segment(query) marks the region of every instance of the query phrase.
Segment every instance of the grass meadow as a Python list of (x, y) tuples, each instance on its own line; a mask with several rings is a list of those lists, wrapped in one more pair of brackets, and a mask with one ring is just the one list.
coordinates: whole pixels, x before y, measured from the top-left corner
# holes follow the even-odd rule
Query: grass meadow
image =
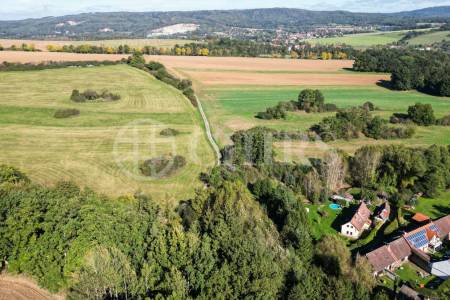
[[(290, 113), (286, 120), (260, 120), (255, 118), (256, 113), (276, 104), (280, 101), (296, 100), (300, 91), (305, 87), (244, 87), (216, 88), (212, 87), (204, 91), (202, 97), (206, 105), (207, 114), (212, 119), (213, 129), (219, 141), (223, 144), (228, 143), (228, 138), (235, 130), (250, 128), (256, 126), (265, 126), (279, 130), (298, 131), (305, 131), (324, 117), (333, 115), (334, 113), (307, 114), (302, 112)], [(323, 92), (327, 102), (334, 103), (341, 108), (361, 105), (366, 101), (371, 101), (380, 109), (373, 113), (387, 118), (395, 112), (406, 112), (408, 106), (418, 103), (428, 103), (432, 105), (437, 117), (441, 117), (450, 114), (450, 98), (436, 97), (413, 91), (400, 92), (389, 90), (375, 85), (366, 87), (338, 86), (325, 86), (317, 87)], [(410, 145), (450, 144), (450, 127), (443, 127), (434, 126), (430, 127), (417, 127), (417, 133), (413, 138), (405, 140), (379, 141), (365, 138), (342, 142), (342, 141), (330, 143), (330, 146), (341, 148), (351, 153), (363, 144), (384, 143), (404, 143)], [(285, 150), (295, 157), (296, 150), (301, 149), (308, 152), (308, 143), (294, 142)], [(314, 149), (310, 149), (317, 154), (321, 154)], [(221, 124), (215, 127), (214, 124)]]
[(420, 35), (409, 40), (408, 39), (408, 44), (413, 45), (430, 45), (434, 43), (440, 42), (444, 40), (449, 41), (450, 39), (450, 31), (446, 30), (448, 31), (437, 31), (428, 33), (421, 35)]
[(357, 48), (362, 49), (370, 47), (376, 45), (384, 45), (399, 41), (404, 35), (407, 31), (394, 31), (390, 32), (382, 32), (353, 34), (345, 35), (341, 37), (336, 37), (324, 38), (312, 39), (306, 40), (313, 44), (345, 44)]
[[(69, 180), (108, 195), (114, 196), (132, 194), (139, 190), (148, 194), (160, 201), (172, 202), (191, 196), (200, 184), (197, 178), (199, 173), (214, 164), (214, 155), (206, 140), (198, 112), (179, 91), (157, 80), (145, 72), (123, 65), (86, 68), (69, 68), (54, 70), (0, 73), (0, 88), (1, 92), (0, 109), (0, 163), (15, 166), (27, 173), (36, 183), (53, 184), (62, 180)], [(151, 179), (140, 176), (137, 165), (140, 161), (158, 156), (174, 154), (184, 155), (189, 163), (170, 178)], [(70, 100), (70, 95), (73, 89), (85, 90), (89, 88), (99, 91), (105, 89), (121, 95), (121, 100), (113, 102), (75, 103)], [(64, 119), (53, 118), (54, 111), (62, 108), (75, 108), (81, 111), (80, 116)], [(166, 128), (178, 129), (182, 134), (175, 137), (161, 137), (158, 132)]]

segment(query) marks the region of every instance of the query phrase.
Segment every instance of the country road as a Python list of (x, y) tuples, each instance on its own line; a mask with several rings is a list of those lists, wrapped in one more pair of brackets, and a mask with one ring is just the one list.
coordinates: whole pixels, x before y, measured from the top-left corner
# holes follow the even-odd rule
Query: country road
[(205, 113), (202, 105), (201, 102), (197, 96), (195, 96), (196, 98), (197, 105), (201, 114), (201, 116), (203, 120), (208, 140), (216, 154), (217, 162), (216, 160), (217, 165), (221, 165), (221, 156), (220, 149), (213, 136), (212, 133), (209, 121)]

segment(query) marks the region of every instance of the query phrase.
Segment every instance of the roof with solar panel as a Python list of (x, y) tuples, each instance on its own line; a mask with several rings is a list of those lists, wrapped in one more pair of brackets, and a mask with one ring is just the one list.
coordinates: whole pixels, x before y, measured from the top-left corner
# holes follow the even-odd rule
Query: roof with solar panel
[(408, 242), (410, 245), (418, 249), (423, 248), (423, 247), (428, 245), (432, 237), (435, 235), (439, 237), (441, 234), (437, 226), (433, 223), (430, 223), (417, 229), (411, 232), (405, 234), (404, 237)]

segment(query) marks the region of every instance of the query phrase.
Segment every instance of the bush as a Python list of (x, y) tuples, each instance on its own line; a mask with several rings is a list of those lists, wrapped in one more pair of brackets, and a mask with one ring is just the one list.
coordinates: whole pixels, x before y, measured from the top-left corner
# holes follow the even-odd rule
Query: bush
[(325, 112), (334, 112), (338, 111), (338, 107), (335, 104), (331, 103), (326, 103), (325, 105), (324, 103), (323, 110)]
[(408, 117), (415, 123), (422, 126), (428, 126), (433, 125), (437, 122), (436, 121), (432, 107), (430, 104), (424, 104), (418, 103), (413, 106), (408, 107)]
[(142, 175), (150, 177), (157, 178), (167, 177), (175, 173), (179, 169), (186, 165), (186, 160), (183, 156), (177, 155), (173, 157), (170, 156), (166, 157), (165, 156), (161, 157), (153, 158), (145, 161), (140, 164), (139, 168), (142, 174)]
[(170, 128), (168, 128), (163, 130), (160, 133), (161, 136), (176, 136), (180, 134), (181, 133), (177, 130)]
[(362, 108), (363, 108), (369, 111), (374, 111), (375, 109), (375, 107), (373, 103), (369, 101), (365, 102), (362, 106)]
[(77, 90), (73, 90), (71, 96), (71, 100), (75, 102), (86, 102), (87, 100), (92, 101), (100, 99), (103, 99), (107, 101), (117, 101), (121, 99), (121, 95), (112, 93), (105, 89), (100, 94), (98, 93), (94, 90), (89, 89), (81, 93)]
[(271, 107), (267, 108), (265, 112), (261, 112), (257, 113), (256, 118), (268, 120), (275, 119), (285, 119), (287, 116), (287, 112), (290, 111), (294, 111), (298, 109), (297, 104), (296, 102), (292, 101), (288, 102), (279, 102), (275, 107)]
[(15, 168), (4, 165), (0, 165), (0, 184), (6, 183), (10, 183), (14, 184), (22, 182), (29, 182), (29, 180), (27, 176)]
[(450, 115), (448, 115), (442, 118), (437, 120), (437, 125), (444, 126), (450, 126)]
[(74, 116), (76, 116), (80, 114), (80, 111), (76, 109), (60, 109), (56, 111), (54, 115), (55, 118), (68, 118)]

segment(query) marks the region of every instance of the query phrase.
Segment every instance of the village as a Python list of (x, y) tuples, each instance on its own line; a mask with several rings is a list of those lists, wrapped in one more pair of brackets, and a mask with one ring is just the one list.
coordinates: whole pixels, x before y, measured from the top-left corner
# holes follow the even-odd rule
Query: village
[[(433, 218), (421, 212), (421, 205), (414, 206), (419, 203), (424, 203), (424, 210), (428, 210), (430, 199), (421, 198), (421, 194), (414, 195), (410, 201), (411, 205), (405, 205), (400, 208), (392, 208), (385, 193), (377, 194), (376, 201), (362, 200), (357, 200), (349, 193), (331, 195), (329, 204), (320, 206), (309, 206), (307, 210), (313, 222), (318, 224), (322, 234), (337, 234), (346, 240), (348, 245), (353, 252), (366, 257), (372, 268), (374, 277), (383, 285), (389, 288), (397, 286), (400, 297), (407, 299), (427, 299), (427, 297), (421, 294), (421, 290), (442, 282), (450, 278), (450, 215), (446, 212), (439, 212), (440, 217)], [(402, 220), (403, 224), (392, 230), (398, 219)]]

